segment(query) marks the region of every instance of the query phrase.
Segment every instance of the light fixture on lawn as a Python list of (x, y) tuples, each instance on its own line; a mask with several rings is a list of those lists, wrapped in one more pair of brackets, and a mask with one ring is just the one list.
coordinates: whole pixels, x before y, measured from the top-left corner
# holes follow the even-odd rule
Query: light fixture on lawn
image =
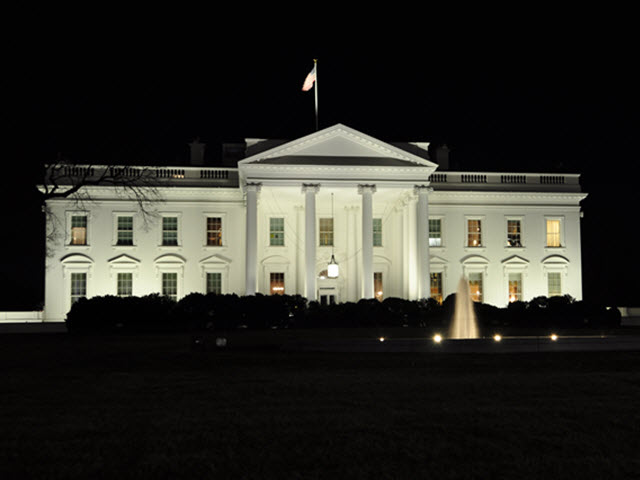
[[(332, 241), (332, 253), (330, 261), (327, 268), (327, 276), (330, 278), (337, 278), (339, 275), (339, 267), (335, 259), (334, 254), (334, 241)], [(331, 197), (332, 201), (332, 226), (334, 223), (334, 213), (333, 192)]]

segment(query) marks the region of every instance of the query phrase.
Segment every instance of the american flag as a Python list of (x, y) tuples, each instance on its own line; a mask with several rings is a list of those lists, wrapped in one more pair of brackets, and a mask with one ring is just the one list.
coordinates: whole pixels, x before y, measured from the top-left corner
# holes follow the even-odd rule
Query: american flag
[(313, 87), (314, 83), (316, 80), (316, 67), (315, 64), (313, 68), (307, 76), (304, 82), (302, 89), (302, 91), (308, 91)]

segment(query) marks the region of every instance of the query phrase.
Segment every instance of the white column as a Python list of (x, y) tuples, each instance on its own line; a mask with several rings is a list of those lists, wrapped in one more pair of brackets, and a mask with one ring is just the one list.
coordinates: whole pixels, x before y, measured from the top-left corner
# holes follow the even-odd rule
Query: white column
[[(295, 292), (301, 296), (305, 295), (304, 289), (305, 285), (304, 262), (304, 252), (302, 248), (296, 248), (296, 288)], [(294, 209), (296, 213), (296, 238), (302, 238), (303, 227), (304, 205), (296, 205)]]
[(358, 185), (358, 193), (362, 195), (362, 243), (363, 285), (363, 298), (374, 298), (373, 272), (373, 223), (372, 200), (372, 196), (376, 189), (375, 185)]
[(245, 281), (246, 295), (255, 295), (257, 288), (257, 198), (262, 184), (251, 183), (246, 185), (246, 256)]
[(418, 268), (418, 286), (419, 290), (418, 295), (419, 299), (430, 297), (430, 279), (429, 256), (429, 246), (428, 237), (429, 233), (428, 218), (428, 195), (430, 188), (426, 186), (418, 185), (413, 189), (417, 196), (416, 217), (416, 226), (417, 236), (416, 240), (417, 246)]
[(305, 295), (308, 301), (316, 300), (317, 295), (315, 266), (316, 262), (316, 195), (319, 190), (319, 184), (303, 184), (302, 190), (305, 195)]
[(346, 229), (347, 236), (345, 260), (346, 271), (343, 277), (346, 281), (345, 285), (346, 291), (346, 295), (343, 301), (358, 302), (360, 292), (358, 288), (358, 278), (357, 239), (357, 213), (358, 207), (353, 205), (349, 205), (345, 207)]

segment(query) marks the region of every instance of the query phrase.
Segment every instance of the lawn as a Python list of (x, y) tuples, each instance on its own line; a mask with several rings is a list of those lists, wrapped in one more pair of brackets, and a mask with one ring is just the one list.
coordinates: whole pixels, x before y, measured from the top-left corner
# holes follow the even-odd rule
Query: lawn
[[(396, 478), (480, 478), (484, 479), (639, 478), (638, 440), (640, 436), (640, 352), (506, 354), (312, 353), (279, 351), (271, 333), (265, 332), (267, 348), (235, 347), (194, 349), (191, 336), (75, 337), (64, 335), (0, 335), (0, 478), (94, 479), (107, 478), (237, 479)], [(261, 334), (246, 334), (255, 341)]]

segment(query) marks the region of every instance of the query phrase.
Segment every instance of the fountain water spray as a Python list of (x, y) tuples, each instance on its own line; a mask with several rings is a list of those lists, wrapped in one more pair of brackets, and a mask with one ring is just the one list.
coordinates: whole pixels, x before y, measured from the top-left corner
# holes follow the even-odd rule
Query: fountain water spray
[(477, 321), (470, 293), (468, 280), (463, 275), (459, 282), (456, 297), (454, 314), (450, 329), (449, 337), (453, 339), (471, 339), (480, 337), (477, 325)]

